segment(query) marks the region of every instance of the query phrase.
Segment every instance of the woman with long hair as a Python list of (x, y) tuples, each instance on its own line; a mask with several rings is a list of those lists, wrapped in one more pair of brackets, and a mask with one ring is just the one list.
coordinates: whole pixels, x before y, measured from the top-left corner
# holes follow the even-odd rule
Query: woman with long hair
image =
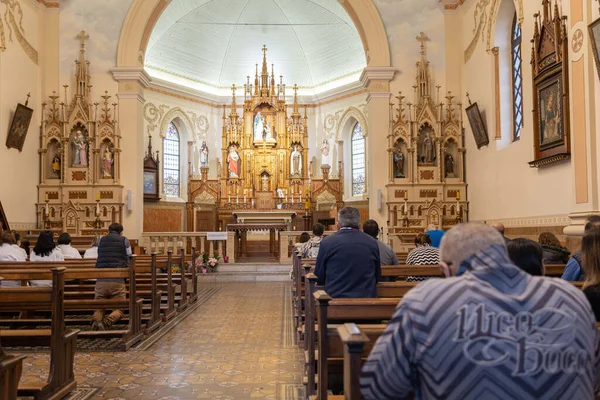
[(539, 235), (538, 242), (542, 246), (543, 250), (543, 264), (566, 264), (570, 257), (570, 250), (562, 245), (558, 239), (553, 233), (549, 232), (544, 232)]
[(584, 233), (582, 243), (582, 252), (583, 270), (585, 274), (585, 279), (583, 287), (583, 291), (591, 305), (597, 321), (600, 321), (600, 228), (596, 227)]
[(93, 240), (92, 243), (92, 247), (86, 250), (83, 257), (85, 259), (90, 258), (94, 259), (98, 258), (98, 247), (101, 237), (102, 236), (96, 235)]
[[(33, 250), (30, 255), (30, 261), (35, 262), (41, 262), (64, 261), (64, 257), (59, 248), (55, 246), (53, 233), (48, 230), (41, 232), (35, 245)], [(46, 280), (34, 280), (30, 281), (30, 286), (51, 286), (53, 281)]]
[(531, 275), (540, 276), (544, 276), (544, 266), (543, 261), (544, 251), (542, 246), (534, 241), (524, 238), (516, 238), (507, 243), (507, 249), (509, 257), (514, 264)]

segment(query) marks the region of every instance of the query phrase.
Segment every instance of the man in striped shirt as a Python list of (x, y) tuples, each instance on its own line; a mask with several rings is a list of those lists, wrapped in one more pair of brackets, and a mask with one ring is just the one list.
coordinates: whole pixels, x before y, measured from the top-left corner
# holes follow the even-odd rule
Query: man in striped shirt
[(571, 284), (559, 279), (532, 276), (519, 269), (509, 260), (503, 238), (494, 228), (481, 224), (462, 224), (449, 231), (442, 240), (441, 249), (442, 268), (448, 279), (432, 279), (422, 283), (408, 293), (400, 303), (385, 332), (378, 340), (363, 368), (361, 380), (362, 395), (367, 400), (403, 399), (413, 391), (416, 399), (593, 399), (600, 386), (600, 362), (599, 335), (592, 310), (583, 293)]

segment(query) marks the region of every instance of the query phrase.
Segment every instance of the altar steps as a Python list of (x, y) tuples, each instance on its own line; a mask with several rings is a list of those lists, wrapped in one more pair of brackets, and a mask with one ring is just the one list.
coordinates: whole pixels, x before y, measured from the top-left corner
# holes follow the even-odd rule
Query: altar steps
[(240, 263), (232, 264), (220, 263), (217, 272), (198, 275), (198, 281), (203, 283), (210, 282), (248, 282), (271, 281), (290, 281), (289, 273), (291, 269), (291, 265), (283, 264), (247, 263)]

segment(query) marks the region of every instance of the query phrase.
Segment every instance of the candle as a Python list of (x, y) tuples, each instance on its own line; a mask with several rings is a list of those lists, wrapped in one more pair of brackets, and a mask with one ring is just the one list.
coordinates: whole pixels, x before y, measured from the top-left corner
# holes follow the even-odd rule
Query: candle
[(100, 214), (99, 203), (100, 202), (97, 202), (96, 207), (96, 215), (99, 215)]
[(254, 202), (253, 198), (251, 202), (252, 208), (254, 208)]
[(294, 204), (294, 197), (292, 194), (291, 203)]
[(408, 198), (408, 192), (406, 191), (404, 191), (404, 199), (407, 200)]
[(97, 193), (96, 196), (96, 201), (100, 201), (100, 193)]
[(285, 199), (286, 204), (288, 201), (288, 197), (286, 194)]
[(456, 193), (456, 200), (459, 201), (460, 201), (460, 193), (458, 190)]
[(228, 198), (228, 203), (231, 203), (231, 199), (229, 195)]
[(45, 197), (45, 201), (48, 201), (49, 200), (48, 195), (46, 192)]
[(244, 200), (243, 200), (245, 204), (247, 199), (246, 198), (246, 194), (244, 194)]
[(236, 204), (239, 204), (239, 198), (240, 197), (236, 196)]
[(48, 201), (46, 201), (45, 209), (46, 213), (46, 216), (50, 215), (49, 214), (49, 210)]

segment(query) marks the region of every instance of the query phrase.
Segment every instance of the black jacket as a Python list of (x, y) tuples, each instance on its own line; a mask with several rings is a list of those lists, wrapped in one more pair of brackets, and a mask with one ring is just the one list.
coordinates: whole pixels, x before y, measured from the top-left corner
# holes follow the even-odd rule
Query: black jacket
[(591, 305), (593, 311), (595, 315), (596, 321), (600, 322), (600, 284), (596, 284), (598, 285), (593, 285), (586, 287), (583, 291)]
[(549, 245), (542, 245), (543, 251), (543, 264), (565, 264), (568, 262), (570, 255), (570, 251), (565, 247), (560, 248), (555, 246)]
[(321, 242), (316, 262), (315, 273), (318, 278), (318, 285), (325, 285), (326, 291), (332, 298), (376, 298), (376, 284), (381, 277), (380, 255), (377, 240), (364, 233), (357, 230), (343, 229), (334, 234), (324, 238)]

